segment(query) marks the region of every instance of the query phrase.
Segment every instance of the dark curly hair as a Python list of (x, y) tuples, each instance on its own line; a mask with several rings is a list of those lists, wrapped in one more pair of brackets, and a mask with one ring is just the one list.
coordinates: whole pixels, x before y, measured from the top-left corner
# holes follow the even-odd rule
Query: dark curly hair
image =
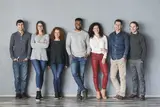
[(100, 37), (103, 37), (103, 29), (100, 23), (96, 22), (95, 22), (91, 24), (88, 31), (90, 39), (91, 37), (92, 39), (94, 35), (95, 35), (93, 31), (93, 27), (96, 26), (100, 27), (99, 28), (99, 33)]

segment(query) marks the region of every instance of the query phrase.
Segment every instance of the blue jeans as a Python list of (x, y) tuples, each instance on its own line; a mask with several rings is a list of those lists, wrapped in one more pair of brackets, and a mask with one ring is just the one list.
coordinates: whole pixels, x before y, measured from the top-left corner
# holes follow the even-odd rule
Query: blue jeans
[(14, 80), (15, 88), (16, 93), (25, 93), (26, 91), (27, 84), (28, 70), (28, 61), (21, 62), (13, 61), (13, 70), (14, 76), (15, 82)]
[(51, 64), (51, 69), (54, 77), (53, 81), (54, 85), (54, 89), (55, 93), (61, 93), (61, 76), (64, 66), (64, 64)]
[(43, 80), (44, 72), (46, 68), (47, 61), (37, 60), (31, 60), (31, 61), (36, 72), (36, 87), (40, 89), (41, 89), (43, 84)]
[(77, 57), (73, 57), (75, 58), (72, 58), (71, 67), (71, 71), (75, 81), (76, 82), (78, 86), (78, 90), (77, 94), (81, 94), (81, 91), (85, 90), (84, 83), (84, 75), (85, 67), (87, 59), (82, 57), (81, 58)]

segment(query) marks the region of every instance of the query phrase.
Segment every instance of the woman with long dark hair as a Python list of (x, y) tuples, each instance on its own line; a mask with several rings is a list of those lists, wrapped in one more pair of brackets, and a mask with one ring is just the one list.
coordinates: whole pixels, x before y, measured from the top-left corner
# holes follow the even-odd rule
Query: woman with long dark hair
[[(106, 62), (107, 53), (108, 49), (108, 44), (106, 36), (104, 36), (102, 27), (99, 23), (95, 22), (97, 23), (92, 23), (89, 28), (90, 43), (91, 51), (91, 61), (93, 73), (93, 78), (94, 84), (96, 91), (96, 97), (97, 99), (101, 99), (101, 96), (103, 99), (107, 99), (106, 94), (106, 88), (108, 80), (108, 66)], [(102, 85), (102, 87), (101, 91), (100, 91), (98, 79), (98, 67), (99, 65), (103, 74)]]

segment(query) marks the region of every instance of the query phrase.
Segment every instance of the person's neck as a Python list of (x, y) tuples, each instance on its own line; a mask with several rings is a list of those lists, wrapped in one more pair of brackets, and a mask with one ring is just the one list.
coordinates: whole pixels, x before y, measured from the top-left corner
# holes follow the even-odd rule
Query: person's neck
[(54, 41), (60, 41), (60, 39), (59, 38), (55, 38)]
[(24, 31), (23, 30), (19, 31), (18, 31), (21, 35), (22, 37), (24, 33)]
[(137, 34), (139, 32), (135, 31), (137, 32), (132, 32), (132, 34)]
[(43, 35), (43, 32), (41, 31), (40, 30), (38, 35), (41, 36)]
[(99, 38), (101, 36), (99, 34), (95, 34), (95, 36)]
[(121, 32), (121, 30), (114, 31), (117, 33), (115, 34), (117, 34)]
[(76, 32), (81, 32), (82, 30), (83, 29), (77, 30), (79, 29), (75, 29)]

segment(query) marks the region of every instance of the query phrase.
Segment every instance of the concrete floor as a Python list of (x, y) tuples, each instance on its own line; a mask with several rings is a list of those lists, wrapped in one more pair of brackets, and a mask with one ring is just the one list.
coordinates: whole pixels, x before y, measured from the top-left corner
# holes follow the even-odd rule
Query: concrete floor
[(6, 98), (0, 98), (0, 107), (160, 107), (160, 98), (149, 98), (145, 100), (147, 101), (139, 101), (138, 99), (130, 100), (123, 100), (121, 101), (110, 98), (106, 100), (99, 100), (99, 101), (94, 98), (90, 98), (85, 101), (78, 102), (76, 99), (77, 98), (64, 98), (60, 100), (49, 97), (51, 98), (46, 98), (41, 101), (41, 103), (36, 103), (35, 98), (24, 99)]

